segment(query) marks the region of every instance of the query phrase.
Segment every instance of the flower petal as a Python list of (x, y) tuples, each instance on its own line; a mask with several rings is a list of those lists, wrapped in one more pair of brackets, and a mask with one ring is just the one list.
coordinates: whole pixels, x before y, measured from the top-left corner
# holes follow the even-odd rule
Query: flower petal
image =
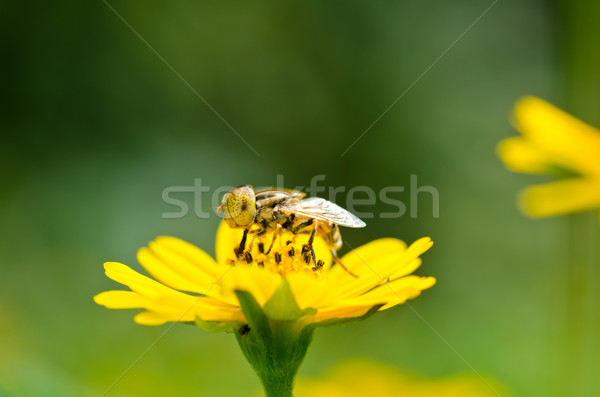
[(235, 291), (245, 291), (250, 293), (258, 303), (262, 306), (271, 298), (282, 279), (280, 275), (267, 270), (242, 264), (239, 264), (232, 267), (230, 271), (221, 278), (220, 282), (226, 297), (234, 296), (236, 300)]
[(404, 303), (407, 299), (413, 299), (419, 296), (421, 291), (431, 287), (435, 284), (436, 279), (432, 277), (421, 277), (412, 275), (405, 277), (383, 284), (372, 290), (364, 294), (349, 301), (348, 304), (360, 304), (369, 305), (384, 304), (379, 310), (384, 310), (396, 305)]
[(534, 97), (525, 97), (518, 102), (515, 108), (515, 113), (518, 130), (537, 147), (558, 163), (566, 168), (584, 173), (600, 175), (600, 163), (598, 159), (600, 151), (600, 131), (541, 99)]
[(391, 282), (392, 281), (410, 274), (420, 267), (422, 263), (422, 259), (421, 258), (417, 258), (412, 261), (398, 270), (398, 271), (391, 274), (388, 278)]
[(169, 317), (155, 312), (148, 311), (144, 311), (139, 313), (134, 316), (134, 320), (137, 324), (151, 326), (157, 326), (165, 324), (166, 322), (173, 321)]
[[(153, 250), (146, 248), (141, 248), (137, 254), (137, 259), (147, 272), (154, 278), (164, 284), (175, 289), (199, 293), (203, 293), (207, 289), (210, 284), (210, 277), (202, 277), (183, 259), (177, 260), (168, 254), (160, 256)], [(155, 249), (160, 252), (160, 248), (154, 245)], [(149, 246), (153, 247), (152, 242)], [(188, 272), (188, 277), (185, 276)]]
[(160, 236), (155, 239), (155, 243), (168, 249), (179, 256), (185, 258), (188, 262), (193, 264), (206, 273), (214, 275), (217, 271), (216, 269), (219, 265), (210, 255), (192, 244), (178, 238), (167, 236)]
[(323, 308), (319, 308), (317, 313), (311, 320), (311, 322), (320, 322), (332, 319), (336, 319), (351, 318), (360, 317), (364, 315), (370, 310), (373, 305), (367, 305), (359, 304), (357, 305), (340, 305), (331, 307)]
[(205, 294), (208, 289), (213, 289), (213, 295), (218, 289), (211, 288), (217, 278), (217, 265), (211, 257), (207, 255), (188, 255), (180, 250), (188, 243), (172, 238), (168, 238), (162, 237), (149, 244), (149, 248), (143, 248), (138, 251), (138, 260), (142, 265), (154, 278), (171, 287), (179, 290), (188, 291)]
[(216, 261), (221, 264), (226, 264), (229, 259), (236, 259), (233, 250), (240, 244), (243, 233), (243, 229), (234, 229), (230, 227), (222, 220), (218, 228), (216, 238)]
[(327, 278), (319, 279), (316, 275), (303, 272), (299, 273), (286, 274), (286, 278), (289, 283), (296, 301), (301, 309), (323, 307), (333, 305), (339, 300), (339, 296), (335, 292)]
[(542, 185), (537, 185), (526, 189), (522, 192), (519, 202), (521, 210), (526, 214), (533, 217), (539, 217), (557, 215), (587, 210), (600, 207), (600, 181), (594, 181), (581, 178), (573, 178)]
[(124, 309), (141, 308), (145, 307), (147, 300), (136, 293), (131, 291), (126, 291), (114, 290), (100, 293), (94, 297), (94, 301), (98, 304), (106, 307), (110, 309)]
[(507, 168), (514, 172), (533, 173), (544, 173), (550, 164), (552, 164), (552, 159), (537, 148), (528, 141), (522, 137), (511, 137), (500, 142), (497, 149), (498, 155), (505, 164)]
[(240, 321), (245, 319), (239, 307), (231, 305), (225, 307), (221, 305), (219, 301), (209, 297), (196, 297), (185, 295), (189, 298), (184, 305), (180, 297), (172, 295), (165, 295), (154, 301), (153, 305), (149, 305), (148, 309), (164, 315), (170, 319), (169, 321), (195, 321), (197, 316), (204, 321), (215, 321), (219, 322)]
[[(194, 321), (197, 316), (206, 321), (240, 321), (244, 318), (238, 306), (229, 305), (211, 297), (193, 296), (175, 290), (138, 273), (123, 264), (113, 262), (105, 263), (106, 273), (108, 277), (127, 286), (144, 299), (144, 308), (155, 314), (160, 314), (165, 321)], [(113, 305), (119, 305), (113, 300), (106, 301), (106, 297), (101, 297), (101, 302), (107, 302)], [(108, 297), (115, 299), (115, 295)], [(131, 299), (127, 294), (126, 298)]]
[(104, 265), (106, 275), (111, 279), (127, 286), (132, 290), (149, 299), (171, 292), (177, 292), (163, 285), (158, 282), (140, 274), (123, 264), (115, 262), (107, 262)]
[(375, 240), (349, 253), (342, 258), (342, 262), (354, 273), (359, 277), (346, 277), (342, 278), (339, 273), (345, 270), (332, 268), (331, 278), (337, 277), (340, 282), (335, 291), (341, 297), (357, 296), (380, 284), (391, 277), (397, 278), (410, 273), (421, 264), (416, 260), (419, 256), (430, 248), (433, 244), (430, 238), (425, 237), (416, 241), (407, 248), (404, 242), (390, 238)]

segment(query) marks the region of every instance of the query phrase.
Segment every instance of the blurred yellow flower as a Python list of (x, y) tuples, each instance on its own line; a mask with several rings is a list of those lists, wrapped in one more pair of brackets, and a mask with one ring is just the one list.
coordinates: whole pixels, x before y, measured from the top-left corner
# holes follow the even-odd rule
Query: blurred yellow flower
[(361, 397), (365, 396), (376, 397), (498, 397), (497, 392), (476, 376), (462, 375), (432, 380), (428, 380), (405, 374), (390, 366), (364, 360), (354, 359), (339, 364), (325, 377), (321, 379), (305, 379), (299, 378), (294, 393), (294, 397)]
[(260, 306), (268, 319), (292, 321), (304, 326), (309, 324), (325, 325), (367, 315), (378, 310), (384, 310), (418, 296), (421, 291), (434, 285), (435, 278), (410, 275), (421, 263), (419, 256), (432, 246), (430, 238), (423, 238), (408, 246), (400, 240), (388, 238), (373, 241), (344, 256), (341, 261), (355, 277), (339, 266), (333, 265), (331, 255), (325, 243), (318, 237), (315, 242), (316, 257), (324, 261), (323, 267), (315, 271), (312, 262), (306, 265), (300, 254), (302, 245), (306, 243), (309, 235), (295, 235), (285, 232), (276, 241), (269, 255), (263, 253), (273, 236), (268, 234), (254, 243), (251, 251), (252, 259), (250, 265), (243, 260), (235, 262), (234, 248), (240, 244), (242, 230), (230, 228), (223, 222), (216, 235), (216, 261), (197, 247), (173, 237), (160, 237), (138, 251), (138, 260), (153, 279), (140, 274), (121, 263), (109, 262), (104, 265), (108, 277), (129, 287), (131, 291), (106, 291), (94, 297), (95, 302), (112, 309), (145, 309), (134, 317), (135, 322), (145, 325), (159, 325), (169, 322), (190, 322), (208, 330), (228, 330), (248, 323), (239, 292), (248, 293)]
[(530, 187), (523, 191), (519, 201), (520, 207), (526, 215), (537, 217), (557, 215), (600, 208), (600, 131), (539, 98), (533, 97), (525, 97), (518, 102), (515, 108), (516, 128), (522, 133), (522, 137), (514, 137), (503, 140), (498, 147), (499, 156), (511, 171), (539, 174), (548, 174), (561, 177), (559, 181)]

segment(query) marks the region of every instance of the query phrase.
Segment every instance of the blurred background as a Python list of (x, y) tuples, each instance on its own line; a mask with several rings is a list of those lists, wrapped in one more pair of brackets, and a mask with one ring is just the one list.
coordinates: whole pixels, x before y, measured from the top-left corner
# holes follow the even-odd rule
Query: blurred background
[[(500, 139), (516, 134), (508, 122), (511, 108), (520, 95), (533, 94), (565, 106), (567, 59), (579, 59), (569, 51), (569, 20), (555, 4), (539, 0), (499, 0), (412, 88), (413, 84), (493, 2), (488, 0), (362, 1), (221, 2), (109, 0), (109, 4), (249, 143), (240, 139), (103, 1), (23, 3), (2, 2), (0, 16), (3, 79), (0, 130), (0, 396), (100, 396), (167, 328), (134, 325), (132, 311), (109, 311), (91, 301), (96, 293), (121, 287), (104, 276), (102, 262), (119, 261), (140, 270), (135, 251), (160, 234), (188, 240), (212, 254), (219, 217), (212, 214), (212, 194), (217, 187), (243, 184), (274, 185), (280, 173), (288, 187), (307, 186), (314, 175), (326, 175), (322, 186), (369, 186), (377, 191), (386, 186), (410, 186), (410, 175), (439, 191), (439, 217), (433, 217), (431, 196), (420, 194), (418, 216), (367, 220), (367, 229), (342, 231), (345, 239), (354, 248), (378, 237), (392, 236), (411, 242), (425, 235), (436, 241), (417, 274), (435, 276), (439, 283), (410, 304), (424, 319), (403, 305), (352, 326), (319, 330), (299, 376), (319, 376), (345, 357), (364, 357), (431, 378), (476, 371), (504, 385), (512, 396), (556, 395), (562, 383), (559, 358), (563, 318), (562, 303), (566, 221), (560, 218), (532, 222), (519, 215), (514, 203), (519, 188), (542, 179), (508, 173), (494, 154)], [(161, 396), (165, 395), (244, 396), (260, 387), (231, 334), (209, 334), (191, 326), (176, 325), (106, 393), (111, 396)], [(175, 208), (162, 200), (162, 191), (169, 186), (192, 186), (196, 178), (213, 190), (202, 195), (202, 209), (212, 216), (201, 220), (192, 211), (181, 219), (164, 219), (162, 214)], [(406, 89), (411, 88), (359, 141), (346, 150)], [(377, 214), (395, 209), (379, 201), (375, 206), (354, 208)], [(409, 203), (409, 190), (390, 196)], [(191, 194), (172, 195), (193, 205)], [(343, 193), (336, 202), (346, 205)]]

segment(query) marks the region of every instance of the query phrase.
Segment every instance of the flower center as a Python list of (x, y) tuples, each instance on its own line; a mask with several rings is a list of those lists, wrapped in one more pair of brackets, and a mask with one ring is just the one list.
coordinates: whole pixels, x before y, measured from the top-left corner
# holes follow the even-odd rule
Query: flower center
[(294, 234), (286, 230), (272, 231), (262, 235), (257, 235), (261, 228), (257, 227), (251, 229), (248, 234), (244, 249), (239, 251), (240, 241), (237, 241), (228, 258), (229, 263), (237, 265), (257, 266), (282, 275), (287, 273), (306, 272), (314, 274), (320, 278), (324, 268), (328, 268), (331, 263), (331, 253), (326, 244), (319, 236), (315, 237), (312, 245), (308, 244), (310, 237), (309, 233)]

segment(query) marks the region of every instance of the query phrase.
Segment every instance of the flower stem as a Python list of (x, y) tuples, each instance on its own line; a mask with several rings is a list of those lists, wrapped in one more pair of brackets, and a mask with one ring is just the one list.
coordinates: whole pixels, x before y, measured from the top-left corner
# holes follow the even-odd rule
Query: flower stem
[(271, 373), (263, 373), (259, 375), (265, 393), (265, 397), (293, 397), (294, 375), (296, 374), (292, 374), (269, 372)]
[[(600, 300), (600, 265), (599, 260), (600, 240), (598, 213), (572, 215), (570, 221), (570, 263), (568, 268), (567, 303), (567, 331), (565, 335), (567, 350), (567, 360), (564, 364), (565, 384), (568, 389), (563, 395), (574, 396), (600, 396), (600, 352), (598, 340), (600, 336), (600, 316), (598, 304)], [(591, 125), (600, 125), (600, 72), (600, 23), (600, 2), (585, 0), (559, 0), (555, 3), (555, 16), (558, 23), (559, 63), (562, 69), (562, 84), (565, 108)]]
[(597, 306), (600, 295), (597, 287), (600, 276), (598, 257), (599, 231), (597, 214), (593, 213), (574, 214), (570, 218), (570, 260), (567, 279), (567, 329), (565, 334), (567, 359), (564, 366), (566, 375), (565, 384), (569, 389), (565, 395), (578, 396), (585, 396), (600, 395), (600, 390), (597, 375), (600, 370), (600, 360), (598, 356), (598, 345), (597, 340), (600, 329)]
[(265, 338), (255, 331), (251, 330), (245, 333), (236, 332), (237, 341), (244, 355), (258, 376), (265, 392), (265, 397), (289, 397), (293, 396), (294, 379), (303, 361), (312, 340), (314, 329), (308, 328), (301, 331), (297, 334), (291, 333), (286, 330), (288, 324), (281, 328), (276, 324), (269, 336)]

